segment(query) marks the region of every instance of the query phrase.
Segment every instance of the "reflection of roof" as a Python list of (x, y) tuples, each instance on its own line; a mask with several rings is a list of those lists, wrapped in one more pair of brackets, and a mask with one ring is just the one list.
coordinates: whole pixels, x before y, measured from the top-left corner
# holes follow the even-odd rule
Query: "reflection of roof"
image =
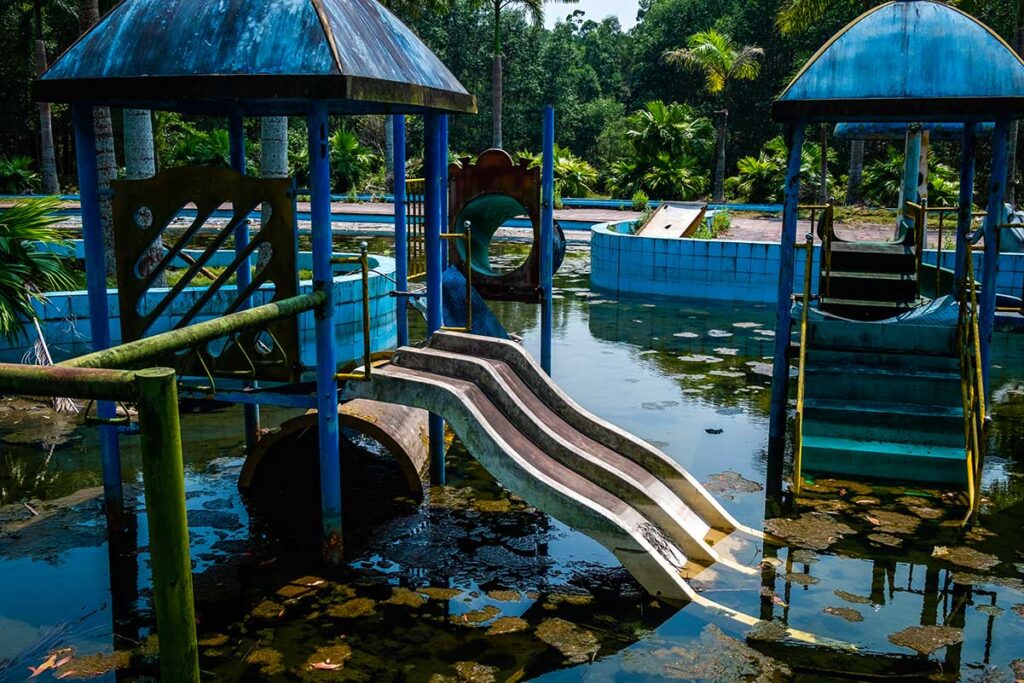
[[(875, 123), (859, 122), (857, 123), (840, 123), (836, 125), (834, 135), (839, 139), (862, 140), (903, 140), (911, 123)], [(922, 130), (928, 132), (931, 140), (954, 141), (962, 141), (964, 127), (963, 123), (926, 123), (919, 124)], [(991, 134), (995, 125), (991, 123), (982, 123), (977, 126), (977, 132), (981, 135)]]
[(64, 53), (37, 83), (37, 98), (58, 102), (84, 100), (157, 109), (219, 111), (242, 100), (251, 113), (305, 113), (305, 100), (328, 99), (332, 111), (379, 111), (389, 104), (400, 110), (434, 108), (455, 111), (475, 111), (475, 101), (439, 59), (396, 17), (374, 0), (125, 0)]
[(840, 31), (812, 57), (773, 105), (775, 118), (833, 121), (869, 120), (910, 121), (947, 121), (975, 117), (990, 121), (996, 116), (1019, 117), (1024, 109), (1024, 65), (1010, 47), (989, 28), (956, 8), (931, 0), (899, 0), (874, 7)]

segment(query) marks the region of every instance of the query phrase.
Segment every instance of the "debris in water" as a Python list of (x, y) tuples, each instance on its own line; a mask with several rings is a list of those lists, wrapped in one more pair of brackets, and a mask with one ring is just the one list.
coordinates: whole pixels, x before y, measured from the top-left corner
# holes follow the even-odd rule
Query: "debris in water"
[(737, 328), (744, 329), (752, 329), (762, 327), (762, 323), (750, 322), (737, 322), (732, 324), (732, 326)]
[(705, 432), (711, 435), (716, 435), (724, 433), (724, 429), (718, 428), (707, 428), (706, 427)]
[(836, 596), (845, 601), (856, 604), (868, 605), (872, 602), (869, 598), (861, 596), (838, 589), (833, 592)]
[(491, 620), (498, 616), (501, 612), (498, 608), (492, 605), (487, 605), (481, 609), (450, 616), (450, 622), (461, 625), (477, 625)]
[(689, 354), (691, 355), (679, 356), (676, 358), (682, 362), (703, 363), (716, 363), (724, 361), (720, 357), (701, 354)]
[(849, 622), (860, 622), (864, 620), (863, 615), (856, 609), (845, 607), (834, 607), (830, 606), (823, 609), (823, 613), (840, 617)]
[(995, 617), (1000, 616), (1004, 613), (1003, 609), (997, 606), (993, 605), (976, 605), (976, 609), (981, 612), (989, 616)]
[(883, 533), (872, 533), (867, 536), (868, 540), (880, 545), (891, 547), (898, 547), (903, 544), (903, 540), (896, 536)]
[(959, 546), (957, 547), (935, 546), (932, 553), (933, 558), (944, 560), (958, 565), (981, 571), (991, 569), (1000, 563), (1000, 559), (995, 556), (966, 547)]
[(328, 616), (339, 618), (354, 618), (373, 615), (375, 612), (375, 601), (369, 598), (359, 597), (347, 601), (340, 604), (331, 606), (327, 611)]
[(911, 649), (922, 655), (929, 655), (942, 648), (963, 642), (963, 634), (961, 629), (945, 626), (930, 625), (926, 626), (911, 627), (890, 635), (887, 639), (895, 645)]
[(784, 640), (788, 635), (785, 627), (781, 624), (775, 621), (768, 621), (762, 620), (757, 623), (747, 635), (747, 639), (765, 642), (772, 642)]
[(795, 563), (802, 564), (813, 564), (819, 562), (820, 560), (819, 556), (813, 551), (805, 549), (797, 549), (790, 552), (790, 557)]
[(872, 509), (865, 516), (869, 523), (875, 526), (879, 532), (893, 534), (913, 534), (919, 528), (921, 521), (919, 518), (893, 511), (878, 509)]
[(491, 599), (501, 602), (516, 602), (521, 600), (520, 592), (513, 590), (493, 590), (487, 592), (487, 596)]
[(557, 618), (547, 618), (536, 628), (536, 634), (541, 640), (558, 650), (571, 663), (576, 664), (590, 661), (600, 648), (599, 640), (592, 632), (563, 619)]
[(202, 647), (215, 648), (223, 647), (225, 645), (229, 643), (229, 637), (224, 634), (213, 634), (211, 635), (199, 640), (197, 644)]
[(577, 606), (583, 606), (588, 605), (593, 602), (593, 596), (588, 594), (570, 593), (552, 593), (547, 598), (547, 602), (552, 605), (558, 605), (562, 603)]
[(708, 336), (714, 338), (725, 338), (733, 336), (733, 334), (729, 332), (722, 330), (717, 329), (713, 329), (708, 331)]
[(719, 355), (726, 356), (734, 356), (738, 355), (739, 349), (730, 347), (720, 347), (714, 349), (714, 352)]
[(1024, 620), (1024, 604), (1015, 604), (1011, 609), (1019, 616)]
[(816, 550), (824, 550), (841, 539), (843, 535), (855, 533), (854, 529), (838, 521), (826, 514), (818, 512), (810, 512), (795, 519), (785, 518), (775, 518), (766, 520), (765, 527), (766, 531), (787, 541), (796, 546)]
[(282, 654), (279, 652), (270, 648), (259, 648), (249, 653), (245, 658), (244, 663), (258, 665), (262, 674), (266, 675), (275, 675), (283, 672), (284, 668), (282, 664)]
[(732, 371), (717, 370), (713, 370), (708, 373), (710, 375), (726, 378), (740, 378), (745, 376), (745, 373)]
[(681, 332), (673, 334), (673, 337), (690, 339), (699, 338), (700, 335), (692, 332)]
[(789, 582), (804, 586), (814, 585), (820, 582), (818, 578), (802, 572), (792, 572), (784, 574), (784, 579)]
[[(721, 494), (731, 499), (733, 494), (738, 493), (751, 493), (761, 491), (763, 486), (760, 483), (747, 479), (735, 471), (726, 471), (720, 473), (712, 474), (704, 484), (705, 488), (710, 492)], [(707, 429), (708, 433), (721, 433), (721, 429), (715, 432)]]
[(269, 600), (263, 600), (250, 612), (250, 616), (260, 619), (276, 619), (284, 615), (285, 610), (284, 606), (279, 603)]
[(352, 648), (348, 645), (344, 643), (337, 644), (318, 648), (309, 658), (306, 663), (306, 669), (312, 671), (323, 671), (325, 672), (336, 671), (343, 668), (345, 660), (352, 656)]
[(445, 601), (453, 599), (462, 594), (461, 590), (443, 587), (422, 587), (416, 589), (416, 592), (426, 595), (433, 600)]
[(496, 679), (497, 668), (474, 662), (464, 661), (455, 663), (454, 668), (457, 674), (459, 683), (495, 683)]
[(529, 628), (529, 623), (524, 619), (517, 617), (501, 617), (493, 622), (485, 634), (487, 636), (495, 636), (502, 635), (524, 631)]
[(422, 606), (426, 603), (426, 598), (418, 593), (403, 587), (392, 587), (392, 592), (390, 597), (384, 601), (387, 604), (404, 606), (412, 608), (418, 608)]

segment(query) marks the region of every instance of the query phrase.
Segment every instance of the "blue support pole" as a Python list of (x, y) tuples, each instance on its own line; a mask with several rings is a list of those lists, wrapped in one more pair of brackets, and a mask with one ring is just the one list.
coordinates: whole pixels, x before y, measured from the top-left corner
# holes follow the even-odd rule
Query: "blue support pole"
[(544, 108), (543, 120), (542, 199), (539, 253), (540, 257), (540, 280), (543, 296), (541, 311), (541, 365), (546, 374), (551, 375), (553, 318), (552, 305), (553, 276), (554, 204), (554, 161), (555, 115), (554, 106), (548, 105)]
[(970, 246), (967, 240), (972, 231), (973, 223), (973, 198), (974, 194), (977, 136), (977, 123), (967, 121), (964, 125), (960, 177), (960, 186), (958, 202), (958, 217), (955, 246), (954, 271), (954, 293), (960, 292), (966, 267), (966, 258), (970, 251)]
[(795, 247), (799, 197), (801, 153), (804, 136), (804, 124), (800, 121), (786, 129), (789, 146), (780, 250), (781, 262), (777, 293), (776, 328), (773, 362), (773, 374), (770, 413), (767, 487), (768, 493), (777, 494), (781, 492), (782, 463), (784, 458), (789, 380), (788, 350), (791, 342), (792, 328), (791, 322), (795, 259)]
[(914, 124), (909, 127), (906, 138), (904, 168), (898, 208), (897, 206), (898, 218), (897, 224), (902, 237), (905, 220), (905, 202), (919, 203), (918, 191), (920, 183), (920, 162), (922, 139), (922, 132), (920, 124)]
[[(86, 103), (76, 103), (72, 107), (79, 181), (86, 278), (87, 282), (91, 344), (94, 352), (110, 348), (109, 316), (106, 275), (106, 259), (102, 221), (98, 191), (99, 187), (94, 117), (92, 106)], [(108, 520), (118, 520), (123, 512), (123, 491), (117, 426), (101, 426), (99, 430), (101, 462), (105, 509)], [(102, 419), (116, 418), (116, 405), (103, 400), (97, 404), (97, 416)]]
[[(450, 230), (449, 204), (449, 166), (448, 161), (449, 139), (448, 127), (449, 119), (447, 114), (438, 115), (440, 130), (440, 153), (441, 193), (441, 231), (446, 232)], [(442, 244), (441, 253), (441, 265), (442, 271), (448, 268), (449, 262), (449, 250)]]
[[(406, 208), (406, 121), (404, 115), (394, 115), (393, 120), (394, 168), (393, 172), (394, 180), (395, 255), (396, 263), (396, 290), (403, 292), (408, 291), (408, 240)], [(408, 301), (406, 296), (396, 296), (397, 343), (400, 348), (409, 344), (408, 318)]]
[[(246, 147), (243, 117), (237, 112), (233, 112), (229, 117), (229, 131), (230, 161), (233, 169), (244, 175), (247, 167), (246, 158)], [(247, 453), (251, 453), (255, 447), (260, 427), (260, 407), (256, 404), (243, 405), (245, 440)], [(248, 246), (250, 241), (249, 222), (247, 217), (236, 228), (234, 232), (235, 253), (240, 255)], [(251, 284), (251, 259), (246, 257), (236, 274), (237, 289), (240, 293)], [(251, 298), (246, 300), (239, 306), (239, 310), (251, 308)], [(247, 387), (254, 387), (256, 382), (246, 383)]]
[(315, 312), (316, 368), (320, 475), (321, 493), (323, 546), (325, 560), (339, 565), (343, 556), (341, 481), (339, 443), (337, 371), (337, 359), (335, 343), (333, 271), (331, 261), (333, 249), (332, 238), (330, 170), (329, 165), (329, 123), (327, 105), (323, 101), (310, 104), (307, 117), (310, 170), (310, 193), (314, 287), (327, 295), (324, 306)]
[(1008, 137), (1010, 122), (1006, 119), (1001, 119), (996, 122), (993, 138), (993, 152), (989, 194), (984, 229), (984, 251), (979, 318), (983, 380), (987, 400), (990, 389), (989, 379), (991, 367), (991, 344), (994, 324), (996, 301), (996, 290), (999, 266), (1000, 225), (1003, 221), (1004, 199), (1007, 178), (1008, 158)]
[[(446, 153), (443, 145), (441, 115), (427, 113), (424, 118), (425, 136), (424, 156), (425, 164), (425, 233), (427, 300), (427, 334), (431, 335), (443, 326), (443, 309), (441, 245), (442, 219), (443, 214), (442, 199), (444, 195), (442, 166), (446, 166)], [(430, 414), (428, 422), (428, 432), (432, 482), (443, 486), (446, 479), (445, 470), (444, 422), (440, 416)]]

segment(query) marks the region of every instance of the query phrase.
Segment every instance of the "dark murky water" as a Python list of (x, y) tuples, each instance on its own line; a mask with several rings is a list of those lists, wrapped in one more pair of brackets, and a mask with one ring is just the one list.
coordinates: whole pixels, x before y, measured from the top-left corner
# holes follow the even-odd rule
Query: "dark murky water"
[[(735, 622), (693, 607), (678, 610), (649, 598), (601, 545), (530, 508), (495, 482), (455, 443), (449, 457), (449, 486), (427, 490), (423, 505), (404, 497), (396, 467), (373, 444), (360, 441), (351, 447), (346, 493), (349, 564), (329, 570), (249, 513), (236, 490), (242, 447), (238, 408), (182, 416), (203, 670), (211, 680), (482, 681), (816, 680), (901, 676), (912, 679), (1008, 681), (1024, 677), (1024, 455), (1024, 338), (1003, 335), (997, 340), (996, 401), (985, 477), (986, 503), (981, 525), (962, 536), (939, 490), (873, 490), (851, 482), (818, 481), (780, 532), (799, 539), (804, 548), (739, 547), (736, 559), (762, 570), (751, 577), (711, 569), (694, 582), (712, 599), (750, 614), (858, 646), (855, 652), (781, 642), (762, 629), (753, 640)], [(773, 313), (764, 307), (650, 299), (624, 300), (589, 288), (587, 253), (571, 252), (561, 273), (555, 311), (554, 378), (585, 407), (660, 447), (708, 485), (743, 523), (763, 529), (765, 452)], [(25, 502), (44, 519), (0, 538), (0, 663), (0, 680), (23, 680), (55, 650), (74, 648), (72, 660), (40, 674), (38, 681), (61, 675), (135, 681), (156, 675), (144, 504), (135, 488), (136, 526), (108, 545), (96, 491), (99, 477), (94, 433), (29, 404), (0, 400), (0, 522), (8, 529), (33, 516)], [(539, 350), (538, 308), (499, 304), (498, 315), (535, 355)], [(126, 478), (139, 483), (137, 436), (123, 437)], [(265, 424), (278, 424), (296, 412), (264, 410)], [(372, 241), (371, 251), (387, 251), (387, 242)], [(522, 248), (503, 245), (510, 257)]]

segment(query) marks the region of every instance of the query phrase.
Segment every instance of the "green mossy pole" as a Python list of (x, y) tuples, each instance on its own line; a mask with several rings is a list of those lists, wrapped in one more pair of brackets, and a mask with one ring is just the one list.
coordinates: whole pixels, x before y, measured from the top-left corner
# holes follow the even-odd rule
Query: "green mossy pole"
[(154, 368), (136, 372), (136, 387), (141, 434), (144, 485), (153, 578), (153, 597), (156, 611), (162, 680), (178, 682), (200, 681), (188, 529), (186, 512), (183, 464), (175, 373), (172, 369)]

